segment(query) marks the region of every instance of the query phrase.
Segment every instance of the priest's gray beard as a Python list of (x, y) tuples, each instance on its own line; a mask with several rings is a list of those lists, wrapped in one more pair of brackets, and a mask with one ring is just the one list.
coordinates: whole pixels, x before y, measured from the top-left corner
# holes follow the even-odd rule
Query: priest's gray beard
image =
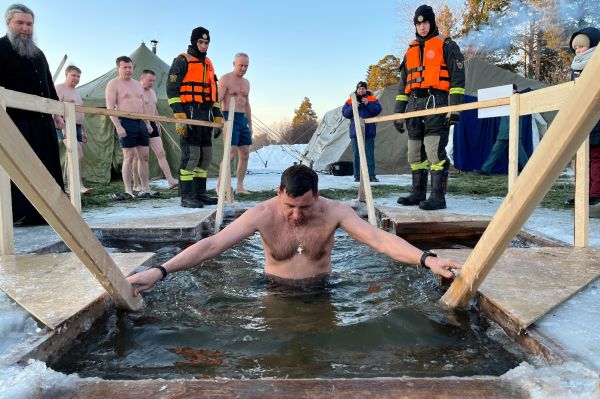
[(7, 33), (7, 36), (12, 46), (13, 50), (19, 54), (20, 56), (32, 59), (40, 54), (40, 50), (35, 44), (32, 37), (23, 38), (17, 33), (13, 32), (9, 29)]

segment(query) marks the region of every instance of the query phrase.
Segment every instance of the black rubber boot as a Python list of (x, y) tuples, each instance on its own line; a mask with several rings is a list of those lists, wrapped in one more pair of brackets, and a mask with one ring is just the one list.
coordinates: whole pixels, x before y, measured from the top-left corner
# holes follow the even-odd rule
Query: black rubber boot
[(218, 202), (217, 198), (209, 197), (206, 193), (207, 178), (194, 177), (193, 182), (194, 198), (202, 202), (206, 205), (216, 205)]
[(397, 203), (402, 205), (407, 206), (419, 205), (422, 200), (423, 202), (426, 198), (427, 187), (428, 173), (428, 169), (419, 169), (421, 170), (412, 171), (412, 191), (410, 195), (403, 197), (398, 197)]
[(447, 183), (448, 173), (446, 170), (440, 170), (436, 171), (431, 171), (431, 184), (432, 186), (431, 193), (428, 199), (420, 202), (419, 207), (424, 210), (430, 210), (445, 209), (446, 207), (445, 195)]
[(179, 187), (181, 195), (181, 206), (191, 208), (203, 208), (204, 206), (203, 202), (195, 198), (193, 190), (193, 181), (180, 181)]

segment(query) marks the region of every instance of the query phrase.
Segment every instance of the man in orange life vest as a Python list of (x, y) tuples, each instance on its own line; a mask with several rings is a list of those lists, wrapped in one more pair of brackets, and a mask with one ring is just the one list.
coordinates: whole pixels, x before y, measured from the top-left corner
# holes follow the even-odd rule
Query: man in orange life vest
[[(416, 39), (411, 42), (401, 65), (399, 88), (394, 113), (401, 113), (460, 104), (463, 102), (465, 81), (464, 58), (455, 42), (439, 33), (435, 20), (435, 14), (430, 6), (422, 5), (415, 11), (414, 22), (416, 29)], [(406, 126), (409, 135), (408, 146), (408, 159), (412, 172), (412, 191), (410, 195), (398, 199), (398, 203), (404, 205), (416, 205), (425, 210), (446, 209), (445, 193), (448, 176), (449, 161), (445, 148), (448, 142), (449, 126), (458, 122), (459, 118), (458, 112), (452, 112), (445, 115), (441, 114), (407, 119)], [(431, 171), (432, 188), (430, 196), (426, 201), (428, 175)], [(396, 120), (394, 124), (399, 133), (404, 133), (403, 120)]]
[[(210, 41), (210, 35), (208, 30), (202, 27), (197, 27), (191, 32), (191, 44), (186, 52), (175, 58), (170, 69), (166, 89), (169, 103), (176, 118), (209, 121), (222, 123), (223, 119), (218, 99), (217, 84), (217, 79), (212, 62), (206, 55)], [(181, 206), (195, 208), (216, 204), (217, 200), (206, 195), (206, 186), (208, 171), (212, 158), (212, 142), (211, 137), (213, 128), (209, 127), (177, 124), (176, 129), (180, 136), (181, 158), (179, 173), (179, 185), (181, 197)]]

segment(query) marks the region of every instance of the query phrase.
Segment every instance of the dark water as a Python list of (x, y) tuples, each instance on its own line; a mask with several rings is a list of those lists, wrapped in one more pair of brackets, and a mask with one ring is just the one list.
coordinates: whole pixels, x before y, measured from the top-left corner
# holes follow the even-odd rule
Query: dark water
[[(444, 310), (435, 303), (443, 295), (430, 272), (399, 264), (344, 235), (336, 236), (333, 259), (334, 271), (328, 283), (304, 289), (292, 289), (267, 281), (262, 272), (264, 257), (258, 236), (253, 237), (216, 259), (196, 268), (171, 275), (145, 296), (146, 308), (140, 313), (113, 311), (96, 323), (53, 368), (65, 372), (111, 379), (228, 377), (233, 378), (283, 377), (294, 378), (351, 378), (358, 377), (499, 375), (519, 364), (522, 358), (507, 351), (496, 341), (490, 338), (493, 328), (474, 312)], [(156, 250), (158, 264), (180, 251), (180, 247), (148, 248), (128, 245), (117, 250)]]

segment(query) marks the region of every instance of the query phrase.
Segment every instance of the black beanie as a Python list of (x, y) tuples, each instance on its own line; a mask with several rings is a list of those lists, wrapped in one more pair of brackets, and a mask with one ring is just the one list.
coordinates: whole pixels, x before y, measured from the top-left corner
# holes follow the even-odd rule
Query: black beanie
[(433, 10), (431, 6), (425, 5), (420, 5), (415, 12), (414, 20), (413, 21), (415, 26), (419, 23), (425, 22), (429, 22), (432, 28), (436, 26), (435, 19), (435, 15)]
[(191, 40), (192, 45), (195, 45), (198, 39), (202, 39), (206, 40), (210, 42), (210, 35), (208, 30), (203, 27), (198, 27), (192, 30), (190, 41)]
[(357, 84), (356, 89), (358, 89), (360, 87), (365, 87), (363, 88), (367, 89), (367, 83), (363, 81), (359, 81)]

